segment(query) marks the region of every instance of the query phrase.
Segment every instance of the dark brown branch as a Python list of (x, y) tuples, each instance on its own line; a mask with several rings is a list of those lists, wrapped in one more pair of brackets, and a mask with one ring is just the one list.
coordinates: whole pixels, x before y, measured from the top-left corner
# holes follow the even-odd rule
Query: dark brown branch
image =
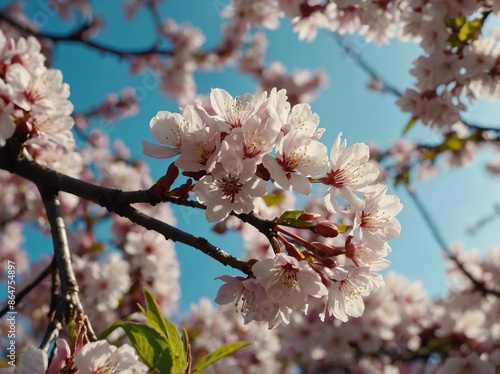
[[(61, 284), (60, 294), (52, 320), (48, 327), (44, 338), (39, 348), (47, 352), (52, 342), (58, 337), (59, 331), (63, 328), (64, 324), (68, 324), (71, 319), (78, 314), (85, 314), (78, 296), (78, 286), (71, 262), (70, 253), (64, 222), (61, 215), (59, 201), (57, 197), (57, 191), (50, 187), (39, 185), (39, 189), (46, 211), (48, 221), (50, 225), (54, 251), (54, 260), (58, 271)], [(88, 336), (90, 340), (96, 340), (95, 334), (90, 330)]]
[(0, 12), (0, 20), (4, 21), (19, 30), (25, 34), (34, 36), (38, 38), (43, 38), (48, 39), (54, 42), (63, 42), (81, 44), (90, 48), (106, 53), (112, 54), (121, 58), (125, 58), (131, 56), (144, 56), (152, 54), (163, 55), (172, 55), (172, 50), (160, 50), (155, 47), (133, 50), (125, 50), (117, 48), (101, 43), (85, 39), (84, 34), (92, 25), (83, 25), (75, 30), (65, 35), (60, 35), (52, 33), (42, 32), (25, 25), (23, 25), (4, 12)]
[(125, 217), (147, 229), (156, 231), (161, 234), (167, 239), (186, 244), (197, 249), (218, 261), (224, 265), (232, 267), (241, 271), (246, 274), (250, 273), (247, 262), (238, 259), (219, 248), (213, 245), (206, 239), (189, 234), (166, 223), (146, 215), (140, 212), (134, 208), (128, 205), (123, 205), (115, 208), (114, 212), (123, 217)]
[[(19, 304), (24, 298), (26, 296), (37, 286), (50, 274), (53, 267), (55, 263), (54, 259), (48, 266), (44, 268), (40, 274), (20, 291), (21, 292), (16, 293), (16, 303)], [(8, 310), (8, 305), (0, 310), (0, 319)]]
[(432, 235), (443, 251), (451, 261), (452, 260), (462, 273), (470, 280), (473, 285), (475, 290), (479, 291), (483, 295), (491, 294), (500, 297), (500, 291), (498, 290), (488, 288), (483, 282), (479, 281), (466, 269), (464, 265), (451, 250), (448, 246), (443, 236), (439, 230), (437, 223), (435, 222), (426, 208), (416, 193), (411, 187), (407, 186), (407, 190), (417, 209), (422, 216)]
[(107, 188), (95, 185), (63, 174), (23, 158), (18, 159), (16, 151), (6, 146), (0, 149), (0, 168), (20, 176), (37, 184), (42, 184), (49, 187), (73, 194), (102, 206), (106, 206), (115, 204), (134, 203), (138, 203), (145, 202), (155, 204), (154, 197), (150, 195), (148, 190), (124, 192), (120, 190)]
[(153, 205), (160, 202), (148, 190), (134, 191), (122, 191), (98, 186), (60, 173), (23, 158), (15, 157), (18, 153), (8, 145), (0, 149), (0, 168), (9, 171), (27, 179), (38, 185), (42, 184), (45, 186), (75, 195), (104, 207), (110, 212), (114, 212), (128, 218), (146, 228), (157, 231), (169, 239), (189, 245), (205, 253), (224, 264), (248, 273), (247, 263), (232, 256), (211, 244), (205, 239), (197, 237), (143, 214), (132, 208), (129, 204), (134, 203), (148, 203)]

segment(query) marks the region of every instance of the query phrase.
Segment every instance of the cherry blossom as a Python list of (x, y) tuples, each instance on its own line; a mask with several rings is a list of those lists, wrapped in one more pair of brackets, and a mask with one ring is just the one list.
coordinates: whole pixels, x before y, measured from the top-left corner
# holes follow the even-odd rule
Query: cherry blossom
[(106, 340), (101, 340), (84, 345), (76, 355), (74, 361), (79, 373), (103, 373), (113, 371), (135, 373), (148, 373), (148, 367), (140, 362), (134, 348), (126, 344), (118, 347), (111, 345)]
[(70, 132), (74, 122), (70, 115), (73, 110), (73, 105), (68, 99), (70, 93), (68, 84), (64, 83), (61, 71), (54, 69), (47, 69), (44, 65), (45, 58), (40, 52), (41, 47), (39, 43), (34, 37), (20, 38), (16, 41), (7, 39), (4, 33), (0, 31), (0, 59), (2, 66), (2, 76), (0, 83), (2, 94), (0, 101), (0, 145), (4, 145), (6, 140), (12, 137), (16, 132), (27, 141), (27, 144), (39, 144), (43, 146), (49, 142), (54, 142), (65, 149), (72, 150), (74, 146), (73, 138)]
[(234, 304), (235, 309), (244, 317), (245, 325), (251, 321), (268, 321), (270, 327), (274, 327), (281, 321), (278, 304), (274, 302), (267, 297), (266, 291), (260, 282), (254, 278), (233, 277), (227, 276), (223, 276), (216, 278), (226, 282), (220, 288), (214, 301), (221, 305)]
[(341, 143), (341, 134), (339, 134), (336, 139), (332, 147), (330, 155), (330, 169), (325, 176), (320, 180), (329, 187), (324, 198), (326, 207), (333, 213), (339, 210), (336, 199), (337, 194), (342, 198), (359, 207), (359, 200), (355, 193), (362, 192), (364, 188), (373, 183), (378, 178), (379, 172), (377, 168), (369, 162), (369, 147), (365, 144), (357, 143), (347, 148), (346, 139)]
[(249, 94), (245, 94), (234, 98), (226, 91), (222, 89), (213, 89), (210, 94), (210, 103), (216, 115), (209, 115), (198, 100), (196, 107), (202, 119), (208, 123), (213, 124), (219, 127), (220, 131), (230, 133), (233, 129), (242, 127), (248, 119), (262, 112), (262, 107), (267, 103), (267, 93), (263, 93), (257, 98)]
[(252, 272), (263, 286), (270, 301), (275, 303), (279, 306), (280, 312), (285, 322), (289, 320), (289, 310), (302, 310), (306, 306), (308, 295), (314, 297), (321, 297), (326, 295), (327, 291), (318, 274), (313, 270), (309, 266), (305, 261), (301, 261), (279, 252), (273, 259), (265, 259), (255, 263), (252, 267)]
[(184, 138), (189, 133), (195, 129), (201, 128), (201, 121), (197, 115), (192, 111), (192, 107), (187, 106), (183, 114), (173, 113), (166, 111), (160, 111), (150, 122), (151, 133), (156, 140), (165, 146), (155, 144), (147, 141), (143, 141), (143, 153), (151, 157), (162, 158), (167, 158), (172, 157), (180, 153), (180, 149)]
[(312, 177), (320, 175), (326, 171), (327, 165), (327, 151), (325, 146), (321, 143), (311, 139), (306, 135), (298, 131), (292, 131), (286, 135), (282, 136), (276, 147), (276, 158), (266, 155), (263, 159), (263, 163), (269, 171), (277, 186), (287, 190), (292, 189), (304, 195), (309, 195), (312, 187), (308, 177)]
[(237, 159), (224, 159), (222, 163), (216, 165), (214, 169), (210, 175), (205, 176), (198, 182), (193, 190), (198, 201), (207, 204), (207, 209), (206, 214), (208, 222), (214, 222), (219, 221), (227, 217), (233, 211), (236, 213), (247, 213), (251, 212), (254, 206), (253, 201), (254, 197), (263, 196), (266, 190), (266, 186), (264, 181), (255, 176), (255, 165), (253, 161), (249, 160), (241, 161)]
[(356, 215), (354, 226), (360, 228), (360, 235), (363, 242), (371, 249), (377, 251), (381, 249), (386, 249), (385, 242), (387, 240), (393, 239), (399, 235), (401, 229), (399, 221), (394, 217), (400, 212), (403, 207), (396, 195), (386, 195), (387, 186), (378, 185), (376, 189), (372, 194), (368, 194), (363, 202)]

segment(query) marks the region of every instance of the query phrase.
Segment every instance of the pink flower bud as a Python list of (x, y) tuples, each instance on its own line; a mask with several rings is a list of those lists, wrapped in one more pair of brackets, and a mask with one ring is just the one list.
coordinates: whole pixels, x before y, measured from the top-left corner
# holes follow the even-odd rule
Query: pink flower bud
[(333, 238), (338, 236), (339, 232), (338, 228), (337, 227), (333, 222), (327, 221), (321, 221), (323, 222), (319, 222), (316, 226), (316, 232), (320, 235), (327, 238)]

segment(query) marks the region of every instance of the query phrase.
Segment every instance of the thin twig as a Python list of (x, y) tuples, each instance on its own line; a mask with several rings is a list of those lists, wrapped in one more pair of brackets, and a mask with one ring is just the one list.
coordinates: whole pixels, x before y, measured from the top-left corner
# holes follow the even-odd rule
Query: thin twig
[[(333, 32), (326, 32), (337, 44), (344, 52), (348, 56), (354, 61), (359, 68), (369, 75), (371, 79), (376, 80), (382, 84), (380, 91), (384, 93), (389, 93), (398, 98), (405, 96), (403, 92), (395, 86), (389, 83), (381, 77), (381, 74), (377, 72), (375, 68), (371, 66), (367, 60), (363, 58), (361, 54), (352, 47), (348, 40), (337, 33)], [(500, 128), (474, 124), (460, 117), (460, 120), (464, 125), (472, 130), (476, 130), (481, 132), (488, 131), (500, 133)]]
[(354, 49), (347, 40), (347, 39), (334, 32), (329, 32), (327, 33), (345, 53), (348, 56), (365, 72), (373, 79), (381, 82), (382, 86), (382, 92), (388, 92), (392, 94), (397, 97), (402, 97), (403, 93), (397, 88), (391, 84), (389, 84), (386, 80), (382, 79), (379, 73), (361, 56), (361, 54)]
[[(27, 285), (20, 291), (16, 295), (16, 302), (17, 304), (21, 303), (25, 296), (26, 296), (37, 286), (50, 274), (53, 267), (55, 263), (54, 259), (50, 264), (45, 267), (40, 274)], [(8, 305), (0, 310), (0, 319), (8, 310)]]
[(62, 42), (82, 44), (83, 45), (101, 52), (112, 54), (121, 58), (125, 58), (131, 56), (144, 56), (153, 54), (160, 55), (172, 55), (172, 50), (160, 50), (155, 47), (133, 50), (125, 50), (101, 43), (86, 39), (84, 36), (85, 31), (89, 30), (89, 25), (84, 24), (68, 34), (63, 35), (40, 31), (26, 25), (21, 24), (9, 15), (4, 12), (0, 12), (0, 20), (4, 21), (19, 30), (25, 34), (35, 36), (35, 37), (48, 39), (54, 42)]
[(438, 225), (434, 220), (415, 191), (409, 186), (405, 185), (410, 196), (424, 220), (434, 238), (448, 258), (453, 261), (460, 270), (472, 283), (475, 289), (484, 295), (491, 294), (500, 297), (500, 291), (498, 290), (488, 288), (483, 282), (479, 281), (466, 269), (464, 265), (451, 250), (448, 246), (444, 238), (439, 229)]

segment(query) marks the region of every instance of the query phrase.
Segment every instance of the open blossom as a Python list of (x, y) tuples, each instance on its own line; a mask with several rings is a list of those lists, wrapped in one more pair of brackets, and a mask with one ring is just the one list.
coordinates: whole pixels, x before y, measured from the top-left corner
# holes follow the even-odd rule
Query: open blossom
[(278, 325), (281, 320), (278, 310), (277, 304), (268, 299), (265, 289), (257, 279), (253, 278), (249, 278), (225, 276), (217, 277), (226, 283), (219, 288), (215, 302), (221, 305), (234, 304), (235, 310), (243, 316), (245, 324), (251, 321), (268, 321), (271, 328)]
[(0, 369), (0, 372), (5, 373), (28, 374), (32, 374), (45, 373), (48, 367), (48, 357), (46, 352), (32, 345), (31, 345), (21, 354), (20, 361), (20, 365), (13, 370), (7, 369)]
[(231, 135), (226, 137), (224, 141), (227, 145), (226, 149), (234, 155), (236, 155), (243, 159), (253, 159), (255, 163), (260, 163), (265, 155), (271, 152), (275, 145), (280, 129), (281, 125), (276, 116), (274, 116), (263, 119), (255, 117), (248, 119), (244, 126), (233, 131)]
[(281, 130), (286, 134), (293, 130), (301, 132), (311, 137), (318, 133), (319, 136), (315, 137), (315, 140), (317, 140), (323, 131), (318, 129), (319, 122), (319, 118), (318, 114), (312, 112), (310, 105), (302, 103), (300, 104), (294, 105), (289, 114), (287, 119), (287, 123), (283, 126)]
[(233, 129), (242, 127), (248, 119), (263, 112), (263, 106), (267, 101), (267, 92), (263, 93), (257, 98), (250, 94), (245, 94), (234, 98), (226, 91), (222, 89), (213, 89), (210, 94), (210, 103), (216, 115), (209, 115), (198, 101), (196, 107), (202, 119), (208, 123), (217, 126), (222, 131), (228, 133)]
[(152, 136), (163, 145), (160, 145), (143, 140), (143, 153), (148, 156), (158, 158), (169, 158), (178, 155), (184, 139), (186, 135), (193, 131), (202, 127), (201, 120), (191, 106), (186, 106), (182, 115), (178, 113), (173, 113), (166, 111), (160, 111), (151, 120), (149, 124)]
[(184, 139), (180, 150), (181, 154), (175, 163), (179, 168), (185, 171), (196, 172), (205, 170), (209, 172), (213, 169), (217, 160), (218, 153), (220, 146), (220, 133), (212, 128), (204, 127), (188, 134)]
[(127, 373), (148, 373), (147, 366), (140, 362), (134, 348), (126, 344), (118, 348), (103, 340), (89, 343), (83, 346), (74, 359), (75, 365), (78, 369), (78, 373), (85, 374), (114, 372)]
[(281, 138), (276, 147), (276, 158), (266, 155), (263, 160), (263, 164), (269, 171), (276, 184), (280, 187), (287, 190), (292, 188), (299, 193), (309, 195), (312, 187), (308, 177), (314, 177), (325, 173), (327, 168), (327, 152), (326, 148), (322, 143), (310, 139), (310, 137), (299, 131), (292, 131)]
[(233, 210), (236, 213), (248, 213), (252, 211), (254, 206), (253, 202), (253, 198), (263, 196), (266, 191), (266, 185), (263, 180), (255, 176), (255, 163), (250, 160), (242, 160), (227, 158), (221, 163), (217, 164), (211, 174), (203, 177), (196, 185), (193, 190), (198, 201), (207, 205), (206, 215), (208, 222), (213, 222), (220, 221), (227, 217)]
[(291, 310), (296, 311), (301, 311), (306, 307), (308, 296), (319, 298), (327, 294), (327, 290), (320, 277), (309, 265), (306, 261), (300, 261), (283, 253), (278, 253), (274, 258), (266, 259), (256, 262), (252, 267), (252, 271), (257, 279), (265, 289), (268, 299), (278, 305), (283, 319), (287, 323), (289, 320), (289, 313)]
[(387, 249), (386, 240), (393, 239), (400, 235), (401, 227), (399, 222), (395, 217), (401, 210), (403, 206), (396, 195), (386, 195), (387, 186), (378, 185), (376, 191), (372, 194), (367, 195), (356, 215), (355, 222), (355, 227), (360, 227), (360, 235), (362, 240), (370, 249), (374, 250)]
[(371, 184), (378, 178), (379, 172), (378, 168), (369, 161), (369, 149), (368, 145), (360, 143), (354, 144), (347, 148), (346, 141), (341, 142), (341, 134), (339, 134), (334, 143), (330, 155), (330, 169), (322, 180), (323, 183), (329, 186), (324, 199), (325, 205), (330, 212), (334, 213), (339, 211), (336, 199), (337, 195), (353, 204), (359, 205), (360, 201), (355, 192), (361, 192), (367, 186)]
[(365, 307), (363, 297), (368, 295), (373, 288), (374, 282), (374, 274), (364, 267), (357, 267), (348, 270), (342, 269), (342, 271), (337, 270), (333, 276), (334, 280), (328, 288), (328, 297), (324, 314), (332, 315), (345, 323), (349, 316), (354, 317), (360, 317), (363, 313)]

